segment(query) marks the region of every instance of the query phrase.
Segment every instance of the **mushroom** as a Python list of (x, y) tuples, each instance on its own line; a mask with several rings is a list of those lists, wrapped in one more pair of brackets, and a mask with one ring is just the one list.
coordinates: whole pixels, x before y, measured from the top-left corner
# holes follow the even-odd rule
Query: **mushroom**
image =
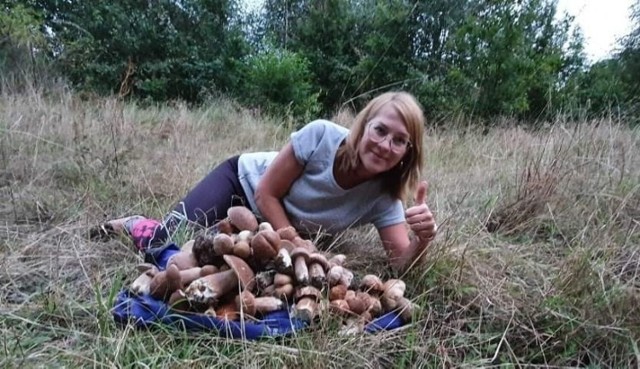
[(167, 266), (174, 264), (178, 267), (179, 270), (183, 270), (198, 266), (198, 262), (194, 256), (192, 252), (179, 251), (169, 257), (167, 261)]
[(183, 244), (180, 249), (184, 252), (192, 252), (193, 244), (196, 242), (194, 241), (196, 240), (192, 239)]
[(263, 230), (267, 230), (274, 231), (273, 227), (270, 223), (266, 222), (261, 222), (258, 226), (258, 232), (262, 231)]
[(300, 319), (307, 322), (312, 321), (316, 317), (318, 309), (318, 303), (321, 297), (320, 291), (316, 288), (312, 286), (306, 286), (301, 288), (296, 291), (296, 304), (294, 307), (294, 315)]
[(419, 305), (415, 304), (405, 297), (401, 297), (398, 301), (397, 308), (399, 311), (401, 319), (406, 323), (411, 321), (413, 319), (414, 313), (420, 309)]
[(264, 230), (255, 234), (251, 241), (251, 246), (254, 259), (258, 264), (263, 265), (274, 259), (278, 252), (280, 245), (280, 237), (277, 232), (269, 230)]
[(132, 283), (130, 287), (130, 291), (134, 294), (139, 295), (148, 294), (150, 291), (150, 286), (153, 276), (159, 272), (158, 268), (154, 265), (149, 263), (144, 263), (137, 266), (137, 270), (141, 273)]
[(239, 311), (234, 300), (231, 300), (222, 304), (216, 308), (207, 310), (208, 313), (220, 319), (225, 320), (239, 320)]
[(189, 300), (204, 303), (211, 305), (216, 304), (218, 300), (238, 286), (240, 282), (240, 288), (252, 291), (255, 285), (254, 273), (244, 260), (234, 255), (224, 255), (223, 257), (230, 269), (225, 271), (216, 273), (194, 280), (185, 290), (185, 295)]
[(309, 285), (309, 275), (308, 268), (307, 264), (310, 253), (305, 247), (297, 247), (291, 252), (291, 256), (294, 262), (294, 271), (297, 281), (302, 285)]
[(347, 302), (350, 311), (357, 315), (361, 315), (368, 310), (369, 306), (369, 297), (367, 293), (361, 292), (357, 292), (345, 297), (345, 301)]
[(353, 273), (349, 270), (339, 265), (335, 265), (329, 269), (329, 271), (327, 274), (327, 280), (330, 287), (340, 284), (347, 285), (345, 286), (350, 286), (352, 282), (354, 277)]
[(227, 214), (230, 224), (240, 231), (244, 231), (247, 230), (252, 232), (256, 231), (258, 227), (258, 223), (256, 218), (254, 214), (247, 207), (241, 206), (233, 206), (228, 209)]
[(274, 277), (276, 273), (276, 271), (271, 269), (272, 270), (264, 270), (256, 273), (255, 279), (256, 279), (257, 286), (258, 290), (263, 290), (270, 286), (274, 285)]
[(167, 301), (172, 293), (182, 287), (181, 282), (180, 271), (174, 263), (168, 266), (166, 270), (156, 273), (153, 277), (150, 283), (150, 295), (159, 300)]
[(406, 288), (406, 284), (402, 280), (398, 279), (388, 279), (384, 284), (384, 292), (383, 292), (380, 300), (383, 308), (385, 312), (388, 312), (394, 310), (398, 307), (398, 302), (404, 295)]
[(221, 255), (216, 253), (216, 249), (214, 246), (214, 240), (218, 235), (214, 236), (208, 233), (206, 234), (200, 234), (196, 236), (192, 249), (193, 256), (196, 258), (198, 266), (211, 265), (220, 265), (222, 262)]
[(221, 255), (233, 254), (234, 248), (234, 241), (231, 236), (224, 233), (220, 233), (215, 235), (213, 239), (213, 249), (216, 255), (223, 256)]
[(245, 290), (235, 297), (235, 302), (237, 310), (244, 314), (256, 317), (256, 314), (261, 315), (284, 308), (284, 303), (278, 298), (269, 296), (261, 297), (256, 297), (249, 291)]
[(343, 299), (336, 299), (330, 301), (329, 308), (330, 311), (337, 314), (341, 316), (344, 316), (352, 314), (349, 307), (348, 303)]
[(308, 263), (308, 269), (310, 281), (311, 285), (321, 290), (326, 281), (326, 277), (325, 270), (327, 270), (329, 266), (327, 258), (322, 254), (318, 253), (314, 253), (309, 256)]
[(348, 289), (348, 286), (342, 284), (338, 284), (330, 288), (329, 293), (329, 299), (330, 301), (339, 300), (344, 300), (345, 297)]
[(331, 268), (335, 266), (344, 266), (344, 265), (346, 261), (346, 255), (342, 254), (337, 254), (333, 256), (328, 260), (329, 262), (329, 268)]
[(293, 274), (293, 265), (291, 257), (291, 253), (296, 246), (290, 241), (283, 238), (280, 243), (278, 253), (275, 258), (274, 262), (276, 270), (279, 272), (287, 274)]
[(288, 275), (280, 273), (276, 273), (274, 277), (274, 289), (271, 295), (283, 301), (290, 301), (293, 294), (294, 288), (293, 283), (293, 279)]
[(375, 296), (380, 296), (384, 291), (384, 284), (378, 276), (371, 274), (363, 276), (360, 282), (360, 286), (359, 287), (361, 291), (367, 292)]
[(234, 244), (233, 249), (233, 254), (243, 259), (248, 259), (250, 258), (252, 254), (252, 250), (248, 242), (241, 240), (239, 240)]
[(292, 226), (289, 226), (278, 229), (277, 232), (281, 238), (287, 240), (291, 241), (297, 237), (299, 237), (298, 233), (294, 227)]
[(207, 265), (202, 267), (196, 267), (183, 270), (179, 272), (181, 284), (181, 288), (188, 286), (191, 282), (199, 278), (219, 272), (216, 266), (211, 265)]

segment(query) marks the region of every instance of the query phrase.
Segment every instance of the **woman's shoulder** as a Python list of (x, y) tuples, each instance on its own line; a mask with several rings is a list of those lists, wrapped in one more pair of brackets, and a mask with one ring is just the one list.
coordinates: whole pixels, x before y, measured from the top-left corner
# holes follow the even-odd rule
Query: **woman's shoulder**
[(308, 123), (304, 128), (307, 128), (313, 130), (319, 130), (327, 132), (334, 132), (342, 134), (348, 133), (349, 130), (347, 128), (329, 120), (323, 119), (318, 119)]

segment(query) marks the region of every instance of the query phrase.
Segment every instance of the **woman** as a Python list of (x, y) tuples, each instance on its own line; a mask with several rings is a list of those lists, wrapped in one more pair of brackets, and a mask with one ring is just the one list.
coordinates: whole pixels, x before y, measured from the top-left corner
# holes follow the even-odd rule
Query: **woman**
[[(433, 216), (426, 204), (427, 182), (419, 182), (423, 160), (423, 112), (413, 96), (404, 92), (389, 92), (374, 98), (357, 116), (350, 130), (326, 120), (313, 121), (291, 135), (291, 140), (278, 152), (263, 152), (243, 154), (229, 159), (218, 166), (196, 186), (162, 223), (138, 216), (119, 219), (110, 222), (106, 225), (115, 231), (129, 231), (138, 247), (144, 248), (163, 243), (181, 221), (186, 220), (207, 226), (226, 216), (226, 209), (241, 202), (277, 229), (292, 225), (300, 232), (309, 234), (321, 231), (332, 235), (353, 226), (372, 224), (376, 227), (392, 266), (399, 269), (406, 267), (418, 256), (435, 236), (437, 230)], [(414, 205), (404, 211), (403, 204), (408, 194), (415, 192)], [(407, 224), (413, 234), (407, 234)]]

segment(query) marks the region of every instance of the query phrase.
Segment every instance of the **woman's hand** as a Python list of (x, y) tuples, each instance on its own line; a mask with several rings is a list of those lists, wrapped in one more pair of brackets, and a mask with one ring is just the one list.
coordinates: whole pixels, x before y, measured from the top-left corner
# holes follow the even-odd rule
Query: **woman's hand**
[(405, 214), (406, 221), (412, 231), (419, 240), (422, 245), (430, 242), (435, 238), (437, 231), (437, 226), (432, 213), (426, 203), (427, 198), (428, 184), (425, 180), (418, 185), (414, 200), (414, 206), (406, 209)]

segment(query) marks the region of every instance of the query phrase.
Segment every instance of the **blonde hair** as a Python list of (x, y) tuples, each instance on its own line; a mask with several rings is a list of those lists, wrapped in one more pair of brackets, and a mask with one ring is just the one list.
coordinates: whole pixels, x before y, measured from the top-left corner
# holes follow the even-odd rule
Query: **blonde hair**
[(386, 105), (390, 104), (401, 117), (409, 134), (411, 143), (402, 159), (396, 166), (381, 174), (386, 188), (392, 196), (405, 202), (407, 194), (414, 191), (420, 178), (423, 167), (423, 137), (425, 120), (421, 106), (412, 94), (405, 92), (388, 92), (378, 96), (370, 101), (356, 116), (345, 144), (340, 147), (337, 153), (337, 159), (340, 169), (348, 172), (354, 170), (361, 163), (357, 152), (358, 146), (364, 135), (367, 123)]

